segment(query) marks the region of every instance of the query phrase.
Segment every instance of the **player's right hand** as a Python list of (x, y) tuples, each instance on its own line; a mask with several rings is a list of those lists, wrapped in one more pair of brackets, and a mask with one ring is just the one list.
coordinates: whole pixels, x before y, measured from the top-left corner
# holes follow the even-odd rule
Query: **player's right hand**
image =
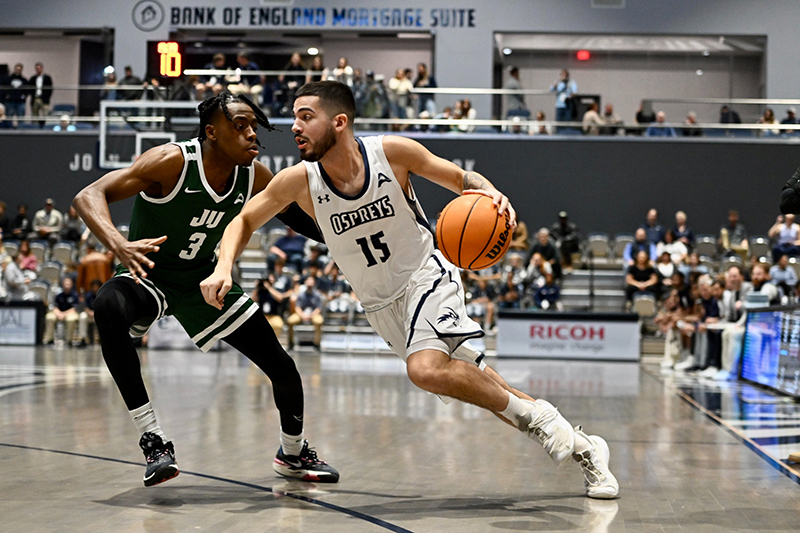
[(207, 278), (200, 283), (200, 288), (205, 301), (210, 305), (222, 311), (225, 295), (229, 292), (232, 287), (232, 278), (230, 272), (222, 273), (215, 269), (211, 276)]
[(146, 278), (148, 273), (144, 270), (143, 264), (150, 270), (156, 265), (153, 261), (146, 257), (147, 253), (160, 251), (159, 245), (166, 241), (167, 236), (163, 236), (158, 238), (152, 238), (135, 241), (126, 241), (118, 248), (113, 251), (120, 262), (130, 273), (136, 283), (140, 283), (139, 277)]

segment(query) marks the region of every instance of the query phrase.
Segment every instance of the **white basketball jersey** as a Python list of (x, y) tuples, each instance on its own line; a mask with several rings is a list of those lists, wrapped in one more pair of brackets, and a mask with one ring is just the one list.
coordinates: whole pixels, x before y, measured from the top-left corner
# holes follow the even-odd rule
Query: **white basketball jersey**
[(388, 305), (402, 294), (412, 275), (424, 265), (434, 250), (432, 233), (421, 207), (411, 188), (411, 199), (406, 195), (393, 173), (382, 147), (382, 136), (356, 138), (364, 161), (365, 181), (362, 190), (354, 196), (348, 196), (338, 191), (319, 162), (305, 162), (310, 192), (314, 205), (316, 221), (335, 261), (345, 275), (362, 304), (369, 311)]

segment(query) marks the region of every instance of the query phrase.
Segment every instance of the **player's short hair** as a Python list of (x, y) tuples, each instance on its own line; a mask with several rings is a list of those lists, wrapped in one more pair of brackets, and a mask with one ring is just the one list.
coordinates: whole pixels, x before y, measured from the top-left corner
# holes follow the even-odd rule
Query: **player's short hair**
[[(228, 104), (235, 102), (244, 103), (250, 107), (253, 111), (259, 124), (268, 131), (274, 130), (275, 128), (258, 106), (253, 103), (249, 98), (244, 95), (234, 95), (228, 91), (224, 91), (219, 94), (208, 98), (201, 102), (198, 107), (200, 118), (200, 129), (198, 137), (201, 142), (206, 140), (206, 125), (210, 124), (215, 113), (221, 111), (227, 119), (233, 121), (228, 109)], [(255, 141), (263, 148), (259, 141)]]
[(295, 94), (295, 99), (304, 96), (317, 96), (320, 100), (321, 105), (328, 115), (333, 117), (339, 114), (346, 114), (349, 126), (352, 127), (355, 116), (356, 105), (352, 90), (346, 85), (337, 81), (318, 81), (308, 83), (299, 88)]

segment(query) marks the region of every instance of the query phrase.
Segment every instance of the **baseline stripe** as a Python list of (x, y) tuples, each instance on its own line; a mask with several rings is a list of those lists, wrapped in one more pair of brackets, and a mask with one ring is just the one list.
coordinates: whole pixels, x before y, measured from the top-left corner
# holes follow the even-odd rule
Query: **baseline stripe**
[(213, 323), (204, 330), (192, 337), (192, 341), (196, 343), (196, 344), (216, 329), (220, 327), (241, 307), (251, 298), (244, 293), (238, 300)]
[[(361, 512), (343, 507), (320, 500), (251, 483), (191, 471), (181, 470), (181, 474), (207, 479), (240, 486), (291, 498), (309, 503), (348, 515), (396, 533), (413, 533), (412, 531)], [(14, 448), (33, 451), (39, 451), (75, 457), (79, 457), (139, 467), (146, 465), (136, 462), (112, 458), (66, 451), (5, 443), (0, 442), (1, 447)]]

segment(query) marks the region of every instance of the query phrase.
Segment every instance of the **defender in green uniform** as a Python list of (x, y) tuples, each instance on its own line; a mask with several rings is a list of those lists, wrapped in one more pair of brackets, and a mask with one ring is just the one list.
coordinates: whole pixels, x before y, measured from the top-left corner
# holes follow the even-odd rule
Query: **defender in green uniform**
[[(302, 381), (293, 360), (280, 345), (266, 318), (238, 285), (234, 285), (220, 310), (206, 305), (198, 284), (214, 270), (216, 248), (225, 228), (254, 194), (264, 189), (273, 176), (262, 163), (254, 161), (260, 145), (256, 135), (258, 125), (273, 129), (261, 111), (248, 98), (224, 92), (200, 103), (200, 135), (197, 139), (155, 147), (143, 154), (130, 168), (112, 171), (80, 192), (73, 203), (94, 235), (115, 254), (120, 263), (116, 276), (99, 290), (95, 303), (95, 320), (100, 334), (103, 356), (141, 436), (140, 445), (148, 462), (143, 484), (150, 487), (179, 475), (172, 442), (168, 441), (156, 419), (141, 376), (140, 362), (130, 334), (142, 336), (161, 316), (174, 315), (201, 350), (206, 351), (220, 338), (248, 357), (270, 377), (281, 422), (280, 447), (273, 463), (274, 471), (288, 477), (325, 482), (338, 482), (339, 472), (320, 460), (303, 436), (303, 398)], [(120, 235), (111, 219), (108, 204), (136, 195), (128, 239)], [(315, 240), (322, 240), (314, 221), (295, 205), (282, 214), (282, 220), (299, 232)]]

